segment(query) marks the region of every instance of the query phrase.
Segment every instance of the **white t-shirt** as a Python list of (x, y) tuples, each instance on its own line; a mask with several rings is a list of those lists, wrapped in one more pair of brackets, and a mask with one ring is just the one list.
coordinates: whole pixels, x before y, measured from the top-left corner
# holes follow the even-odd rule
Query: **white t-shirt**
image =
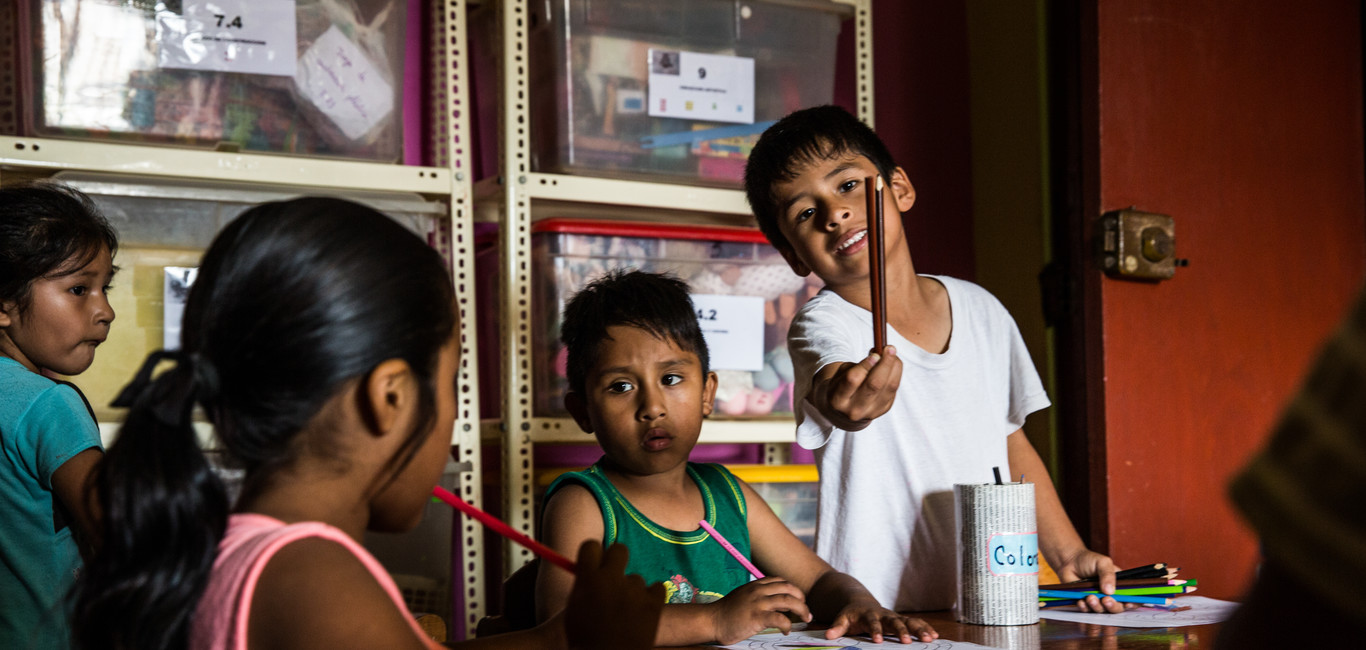
[[(835, 427), (803, 398), (797, 407), (797, 443), (814, 450), (820, 476), (816, 550), (819, 556), (863, 583), (881, 604), (902, 612), (952, 608), (956, 597), (954, 483), (993, 483), (993, 466), (1008, 475), (1007, 436), (1022, 427), (1027, 415), (1050, 404), (1014, 320), (996, 298), (976, 284), (948, 277), (925, 275), (946, 286), (951, 309), (952, 327), (949, 348), (942, 354), (928, 353), (889, 328), (888, 339), (903, 362), (903, 376), (892, 408), (861, 431), (849, 432)], [(787, 340), (796, 371), (796, 397), (805, 398), (817, 371), (829, 363), (863, 360), (873, 347), (871, 313), (824, 290), (798, 311)]]

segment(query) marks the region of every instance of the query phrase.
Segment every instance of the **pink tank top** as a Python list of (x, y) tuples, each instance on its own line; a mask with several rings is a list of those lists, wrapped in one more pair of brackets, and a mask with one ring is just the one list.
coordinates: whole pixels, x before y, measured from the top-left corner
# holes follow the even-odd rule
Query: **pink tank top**
[[(287, 544), (307, 537), (319, 537), (337, 542), (352, 552), (364, 565), (401, 611), (406, 611), (399, 589), (379, 562), (361, 545), (337, 528), (318, 522), (305, 522), (287, 525), (279, 520), (259, 514), (235, 514), (230, 517), (225, 535), (219, 546), (208, 585), (197, 607), (192, 627), (190, 647), (194, 650), (246, 650), (248, 637), (247, 629), (254, 590), (261, 573), (273, 555)], [(430, 641), (412, 617), (407, 618), (415, 634), (431, 648), (443, 648), (440, 644)]]

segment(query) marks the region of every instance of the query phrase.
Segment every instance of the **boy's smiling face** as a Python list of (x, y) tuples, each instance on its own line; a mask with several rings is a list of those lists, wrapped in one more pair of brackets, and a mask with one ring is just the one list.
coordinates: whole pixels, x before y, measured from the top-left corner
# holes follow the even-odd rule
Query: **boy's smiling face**
[[(865, 185), (865, 178), (879, 174), (876, 167), (865, 155), (845, 154), (807, 164), (793, 179), (778, 183), (773, 187), (778, 209), (778, 227), (792, 248), (780, 251), (794, 271), (803, 276), (814, 273), (834, 290), (856, 283), (866, 283), (869, 275), (866, 194), (873, 189)], [(894, 251), (905, 243), (899, 215), (914, 204), (915, 192), (903, 170), (898, 166), (892, 173), (889, 185), (884, 187), (884, 237), (887, 250)]]
[(566, 406), (584, 431), (596, 434), (600, 445), (615, 469), (625, 474), (642, 475), (659, 474), (683, 466), (698, 438), (703, 417), (711, 413), (717, 384), (715, 373), (704, 373), (697, 355), (682, 349), (674, 342), (643, 329), (626, 325), (607, 327), (608, 338), (601, 343), (597, 360), (586, 375), (583, 393), (573, 392), (566, 395)]

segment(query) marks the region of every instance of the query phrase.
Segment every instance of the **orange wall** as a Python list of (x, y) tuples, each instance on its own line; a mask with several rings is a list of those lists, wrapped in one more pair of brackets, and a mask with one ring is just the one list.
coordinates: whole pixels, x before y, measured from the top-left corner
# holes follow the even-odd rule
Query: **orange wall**
[(1175, 279), (1155, 285), (1105, 279), (1102, 285), (1110, 552), (1123, 565), (1165, 560), (1179, 565), (1213, 597), (1238, 597), (1257, 560), (1255, 541), (1226, 502), (1225, 487), (1232, 474), (1263, 441), (1325, 335), (1330, 332), (1359, 288), (1366, 265), (1366, 201), (1364, 197), (1361, 32), (1358, 2), (1099, 2), (1100, 208), (1109, 210), (1131, 206), (1175, 217), (1178, 255), (1192, 261)]

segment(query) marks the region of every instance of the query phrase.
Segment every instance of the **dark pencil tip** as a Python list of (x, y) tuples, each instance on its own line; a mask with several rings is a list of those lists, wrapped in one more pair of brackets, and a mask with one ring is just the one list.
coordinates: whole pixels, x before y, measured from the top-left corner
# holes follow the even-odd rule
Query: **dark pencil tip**
[(993, 472), (995, 476), (995, 480), (997, 485), (1003, 485), (1003, 481), (999, 467), (993, 467)]

